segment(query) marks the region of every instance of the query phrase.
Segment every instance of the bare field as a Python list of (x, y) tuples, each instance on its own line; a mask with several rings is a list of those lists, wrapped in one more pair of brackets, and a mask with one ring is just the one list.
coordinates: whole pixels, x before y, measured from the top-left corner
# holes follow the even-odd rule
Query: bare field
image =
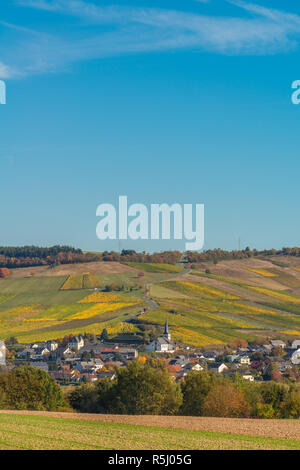
[(151, 415), (147, 416), (125, 415), (108, 415), (88, 414), (32, 411), (12, 411), (0, 410), (0, 415), (5, 414), (29, 416), (37, 416), (58, 418), (71, 419), (94, 422), (111, 423), (145, 426), (198, 431), (214, 432), (218, 433), (235, 434), (293, 440), (300, 440), (300, 420), (282, 420), (250, 419), (226, 418), (191, 417), (175, 416), (155, 416)]
[(11, 273), (10, 279), (14, 279), (28, 277), (41, 277), (45, 276), (49, 277), (58, 276), (62, 276), (72, 274), (84, 274), (88, 273), (97, 274), (109, 274), (138, 273), (138, 270), (132, 267), (116, 262), (92, 262), (88, 263), (79, 263), (60, 265), (50, 269), (49, 266), (40, 266), (36, 267), (20, 268), (12, 270)]
[(280, 270), (271, 262), (250, 258), (252, 259), (242, 260), (222, 261), (215, 265), (211, 264), (209, 268), (213, 274), (249, 284), (260, 287), (277, 290), (283, 290), (287, 288), (275, 280), (277, 278), (271, 278), (260, 276), (260, 275), (249, 270), (250, 269), (274, 269), (275, 267)]
[(186, 274), (176, 280), (180, 280), (178, 281), (198, 282), (202, 284), (205, 284), (214, 288), (220, 289), (225, 291), (233, 295), (235, 295), (251, 302), (259, 302), (263, 300), (269, 300), (266, 296), (244, 289), (241, 287), (236, 285), (230, 284), (226, 282), (215, 279), (190, 274)]

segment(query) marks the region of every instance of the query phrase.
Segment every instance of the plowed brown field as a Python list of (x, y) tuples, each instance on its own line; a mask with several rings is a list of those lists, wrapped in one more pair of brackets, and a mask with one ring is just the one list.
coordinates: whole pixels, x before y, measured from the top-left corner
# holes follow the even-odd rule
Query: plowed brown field
[(60, 418), (67, 418), (87, 421), (125, 424), (188, 430), (199, 431), (204, 431), (220, 433), (236, 434), (283, 439), (300, 440), (300, 420), (271, 420), (220, 418), (192, 417), (170, 416), (143, 416), (121, 415), (108, 415), (86, 414), (51, 412), (27, 411), (10, 411), (0, 410), (0, 414), (10, 414), (27, 415)]
[(45, 266), (22, 268), (15, 269), (11, 271), (10, 279), (14, 279), (27, 277), (60, 276), (71, 274), (89, 273), (98, 274), (112, 274), (135, 273), (139, 271), (132, 267), (116, 262), (91, 262), (89, 263), (79, 263), (60, 265), (50, 269), (49, 266)]

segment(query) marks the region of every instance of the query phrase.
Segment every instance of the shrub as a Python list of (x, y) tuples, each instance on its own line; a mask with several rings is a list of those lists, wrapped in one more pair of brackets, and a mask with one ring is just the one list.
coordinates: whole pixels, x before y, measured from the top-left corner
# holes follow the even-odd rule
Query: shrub
[(256, 414), (258, 418), (269, 419), (275, 418), (274, 417), (275, 413), (272, 405), (270, 404), (266, 404), (258, 403), (257, 406), (257, 410)]
[(295, 393), (296, 392), (292, 392), (281, 404), (280, 411), (280, 417), (285, 419), (290, 418), (298, 419), (300, 416), (300, 395)]
[(78, 411), (85, 413), (89, 413), (93, 412), (94, 413), (98, 412), (97, 398), (98, 400), (97, 390), (95, 386), (91, 384), (85, 384), (75, 388), (67, 397), (71, 407)]

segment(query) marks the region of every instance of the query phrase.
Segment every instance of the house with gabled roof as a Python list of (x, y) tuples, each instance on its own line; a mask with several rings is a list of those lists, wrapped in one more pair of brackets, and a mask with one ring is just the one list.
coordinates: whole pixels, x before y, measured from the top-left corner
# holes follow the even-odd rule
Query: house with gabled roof
[(291, 349), (299, 349), (300, 347), (300, 340), (298, 339), (296, 340), (295, 340), (292, 342)]
[(278, 340), (271, 340), (271, 345), (274, 347), (280, 347), (284, 349), (285, 347), (286, 349), (286, 343), (282, 342), (284, 341)]
[(76, 349), (74, 350), (78, 351), (83, 348), (84, 344), (84, 341), (81, 335), (77, 336), (75, 336), (70, 339), (68, 343), (68, 347), (71, 349)]
[(211, 363), (213, 364), (208, 364), (208, 368), (214, 372), (221, 373), (228, 370), (228, 367), (223, 363)]
[(45, 347), (51, 352), (55, 351), (58, 347), (58, 343), (57, 342), (53, 340), (50, 340), (45, 343)]

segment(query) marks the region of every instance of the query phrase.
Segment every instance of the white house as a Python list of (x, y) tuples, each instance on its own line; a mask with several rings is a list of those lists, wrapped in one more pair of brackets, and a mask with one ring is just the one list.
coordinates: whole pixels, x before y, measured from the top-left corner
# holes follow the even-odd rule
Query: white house
[(103, 361), (100, 359), (92, 359), (89, 361), (82, 361), (79, 363), (75, 365), (75, 368), (80, 371), (84, 371), (84, 370), (93, 372), (97, 372), (97, 371), (102, 369), (104, 365)]
[(200, 371), (204, 370), (204, 368), (198, 363), (189, 363), (185, 368), (185, 370)]
[(271, 343), (273, 347), (278, 347), (285, 348), (286, 346), (286, 345), (283, 341), (279, 340), (271, 340)]
[(5, 365), (6, 363), (6, 347), (4, 342), (2, 341), (0, 341), (0, 365)]
[(291, 358), (291, 362), (295, 365), (299, 365), (300, 363), (300, 349), (296, 350), (292, 355)]
[(241, 356), (239, 359), (239, 363), (241, 364), (245, 364), (249, 365), (251, 362), (250, 358), (248, 357), (250, 356)]
[(145, 349), (148, 351), (163, 352), (167, 352), (171, 353), (175, 352), (176, 348), (174, 344), (171, 340), (171, 334), (169, 333), (168, 326), (168, 321), (166, 320), (164, 333), (162, 337), (156, 338), (158, 339), (154, 341), (147, 345)]
[(74, 336), (69, 340), (68, 347), (71, 349), (75, 349), (73, 350), (79, 351), (82, 347), (83, 349), (84, 344), (84, 340), (83, 340), (82, 336)]
[(243, 379), (252, 382), (254, 381), (254, 377), (251, 373), (247, 371), (248, 372), (243, 372), (242, 375)]
[(35, 360), (41, 360), (43, 359), (45, 355), (49, 354), (50, 352), (47, 348), (43, 347), (42, 347), (35, 350), (34, 354), (32, 354), (32, 359)]
[(56, 350), (58, 347), (58, 343), (56, 341), (52, 340), (45, 342), (45, 346), (48, 350), (52, 352)]
[(292, 349), (296, 349), (300, 348), (300, 340), (294, 340), (292, 343), (291, 347)]
[(209, 367), (213, 372), (216, 372), (221, 373), (229, 369), (228, 368), (224, 363), (219, 364), (215, 363), (217, 364), (210, 364)]
[(228, 355), (226, 358), (227, 361), (231, 363), (235, 362), (239, 359), (239, 355), (237, 354), (231, 354), (232, 355)]

